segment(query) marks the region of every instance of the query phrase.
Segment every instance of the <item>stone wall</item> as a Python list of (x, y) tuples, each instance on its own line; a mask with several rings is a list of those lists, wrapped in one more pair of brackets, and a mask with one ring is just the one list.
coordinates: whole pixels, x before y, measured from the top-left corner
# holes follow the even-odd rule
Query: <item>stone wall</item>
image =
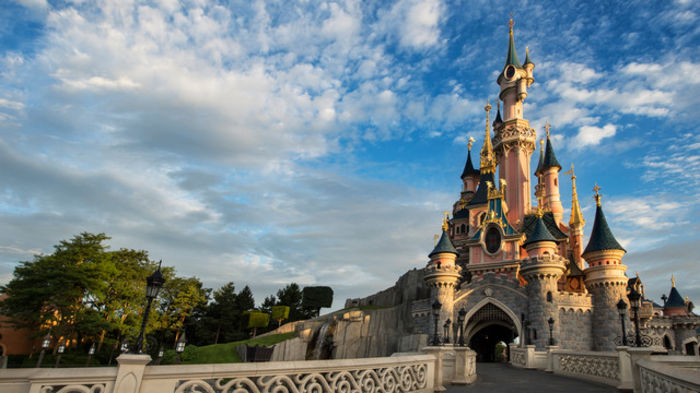
[(587, 351), (592, 350), (591, 324), (592, 316), (590, 309), (584, 311), (580, 309), (566, 308), (561, 307), (559, 313), (559, 319), (561, 322), (560, 336), (555, 337), (555, 344), (562, 348), (574, 350)]
[(592, 325), (592, 346), (594, 351), (611, 351), (615, 350), (617, 338), (620, 334), (621, 329), (619, 313), (616, 306), (620, 299), (626, 299), (626, 283), (618, 282), (607, 282), (594, 285), (588, 285), (588, 289), (593, 296)]

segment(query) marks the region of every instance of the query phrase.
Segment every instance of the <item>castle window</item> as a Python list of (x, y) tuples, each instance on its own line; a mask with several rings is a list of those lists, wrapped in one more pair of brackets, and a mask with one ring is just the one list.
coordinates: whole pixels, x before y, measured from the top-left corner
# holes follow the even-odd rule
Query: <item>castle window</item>
[(552, 302), (552, 292), (550, 291), (548, 291), (546, 297), (547, 302)]
[(466, 228), (464, 224), (461, 225), (461, 230), (460, 230), (462, 234), (463, 234), (467, 233), (465, 232), (465, 228)]
[(501, 246), (501, 236), (499, 230), (495, 226), (491, 226), (488, 230), (484, 239), (486, 248), (488, 252), (492, 254), (497, 252)]
[(668, 336), (664, 336), (663, 341), (664, 348), (669, 349), (667, 350), (672, 350), (672, 345), (670, 340)]

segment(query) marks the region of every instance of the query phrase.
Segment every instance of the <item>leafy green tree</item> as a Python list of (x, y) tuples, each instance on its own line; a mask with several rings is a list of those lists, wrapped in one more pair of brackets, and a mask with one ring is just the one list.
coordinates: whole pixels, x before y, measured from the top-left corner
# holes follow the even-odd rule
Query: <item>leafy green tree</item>
[(273, 306), (271, 309), (271, 318), (276, 321), (277, 321), (277, 327), (281, 327), (281, 322), (289, 317), (289, 314), (290, 310), (289, 306)]
[(10, 317), (16, 326), (40, 329), (39, 335), (43, 335), (50, 328), (54, 337), (70, 337), (78, 332), (76, 327), (80, 324), (83, 332), (98, 332), (106, 326), (85, 303), (86, 298), (103, 296), (106, 289), (105, 281), (110, 273), (105, 267), (106, 249), (102, 242), (109, 239), (105, 234), (82, 233), (69, 241), (60, 241), (51, 255), (36, 255), (33, 261), (25, 261), (15, 268), (13, 278), (8, 284), (0, 289), (7, 297), (0, 305), (0, 312)]
[(331, 307), (333, 300), (333, 289), (327, 286), (314, 286), (312, 287), (305, 287), (302, 292), (303, 295), (302, 300), (302, 307), (306, 313), (311, 313), (318, 317), (321, 308), (326, 307)]
[(247, 329), (253, 329), (253, 337), (255, 337), (257, 332), (257, 328), (266, 328), (269, 324), (270, 318), (270, 314), (255, 310), (251, 311), (247, 311), (248, 319)]
[(203, 287), (201, 282), (198, 278), (194, 277), (185, 278), (181, 277), (174, 277), (169, 280), (166, 279), (166, 283), (159, 296), (160, 300), (156, 308), (158, 316), (157, 325), (163, 337), (169, 332), (174, 332), (173, 346), (174, 346), (184, 325), (185, 320), (196, 307), (207, 301), (207, 290)]
[(309, 318), (312, 316), (310, 312), (302, 308), (302, 293), (297, 283), (292, 283), (277, 291), (277, 296), (278, 300), (277, 305), (284, 305), (290, 307), (289, 321), (295, 321)]
[(272, 307), (277, 305), (277, 299), (274, 295), (270, 295), (265, 298), (260, 308), (260, 310), (264, 312), (271, 313), (272, 311)]
[(221, 338), (223, 342), (232, 341), (241, 337), (238, 327), (242, 311), (239, 307), (238, 301), (238, 297), (235, 291), (235, 287), (233, 282), (229, 282), (214, 292), (212, 305), (210, 305), (210, 314), (216, 319), (216, 329), (215, 333), (214, 344), (218, 343)]

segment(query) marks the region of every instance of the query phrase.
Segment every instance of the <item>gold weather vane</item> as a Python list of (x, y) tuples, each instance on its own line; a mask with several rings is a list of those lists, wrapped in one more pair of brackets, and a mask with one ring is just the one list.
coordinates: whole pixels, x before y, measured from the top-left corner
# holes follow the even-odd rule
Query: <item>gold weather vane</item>
[(449, 211), (445, 211), (444, 213), (443, 211), (444, 216), (443, 223), (442, 227), (443, 231), (447, 231), (449, 227), (448, 223), (449, 215), (450, 214)]
[(594, 198), (596, 201), (597, 206), (601, 206), (600, 200), (601, 196), (602, 195), (598, 192), (602, 189), (596, 184), (598, 183), (595, 183), (593, 190), (595, 193)]
[(572, 162), (571, 166), (571, 170), (564, 173), (562, 174), (567, 175), (571, 175), (571, 179), (574, 180), (576, 179), (576, 176), (574, 174), (574, 165)]
[(547, 120), (545, 123), (544, 129), (545, 127), (546, 135), (547, 139), (549, 139), (550, 133), (550, 125)]
[(513, 12), (510, 12), (510, 19), (508, 24), (511, 34), (513, 31), (513, 27), (515, 23), (513, 20)]
[(469, 136), (468, 141), (468, 150), (471, 151), (472, 146), (475, 141), (475, 139), (473, 137)]

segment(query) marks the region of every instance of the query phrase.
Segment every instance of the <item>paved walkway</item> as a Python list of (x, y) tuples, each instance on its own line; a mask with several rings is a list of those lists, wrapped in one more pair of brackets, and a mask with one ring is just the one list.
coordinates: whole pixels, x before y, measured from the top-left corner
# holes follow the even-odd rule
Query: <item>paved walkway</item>
[(477, 363), (477, 372), (478, 376), (476, 382), (470, 385), (462, 386), (452, 386), (447, 388), (447, 393), (464, 393), (471, 392), (494, 393), (554, 393), (558, 392), (575, 393), (606, 393), (618, 392), (618, 390), (610, 386), (556, 375), (540, 371), (519, 369), (506, 364), (498, 363)]

